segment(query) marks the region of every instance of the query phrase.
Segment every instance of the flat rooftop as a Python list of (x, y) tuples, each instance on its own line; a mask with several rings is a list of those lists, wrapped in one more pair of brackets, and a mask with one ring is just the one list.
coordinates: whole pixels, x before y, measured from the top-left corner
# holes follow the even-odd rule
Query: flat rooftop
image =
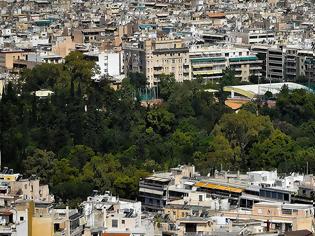
[(230, 92), (234, 91), (232, 92), (238, 93), (246, 97), (252, 98), (256, 96), (260, 96), (265, 94), (268, 90), (269, 91), (273, 94), (278, 94), (285, 85), (287, 86), (289, 90), (300, 89), (310, 90), (309, 89), (309, 88), (303, 85), (291, 82), (284, 82), (282, 83), (273, 83), (259, 84), (247, 85), (229, 86), (225, 86), (223, 91)]

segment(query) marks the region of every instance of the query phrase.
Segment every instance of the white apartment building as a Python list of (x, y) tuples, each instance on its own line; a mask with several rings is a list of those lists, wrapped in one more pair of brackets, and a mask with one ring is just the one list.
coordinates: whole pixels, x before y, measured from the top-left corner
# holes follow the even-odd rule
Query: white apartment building
[(87, 58), (95, 61), (99, 71), (99, 73), (94, 75), (92, 79), (96, 80), (100, 80), (103, 77), (107, 77), (118, 78), (122, 76), (123, 74), (123, 53), (121, 52), (91, 52), (87, 53), (84, 54)]
[(230, 34), (230, 38), (239, 43), (249, 44), (262, 43), (270, 43), (275, 41), (276, 37), (275, 38), (275, 34), (273, 31), (261, 30), (247, 30), (249, 31), (237, 32), (231, 32)]
[(219, 47), (216, 46), (212, 47), (194, 47), (190, 48), (189, 54), (191, 66), (191, 76), (194, 78), (200, 77), (204, 79), (208, 79), (213, 80), (219, 79), (223, 77), (225, 69), (230, 68), (235, 71), (235, 76), (243, 81), (247, 81), (251, 75), (261, 76), (261, 67), (262, 61), (257, 58), (250, 50), (245, 48), (227, 47)]
[(85, 232), (102, 233), (111, 233), (124, 232), (132, 234), (132, 235), (145, 236), (153, 235), (153, 226), (152, 222), (147, 221), (141, 218), (141, 202), (139, 202), (128, 200), (122, 200), (108, 192), (103, 195), (95, 195), (87, 198), (87, 200), (81, 204), (83, 208), (83, 212), (86, 224)]

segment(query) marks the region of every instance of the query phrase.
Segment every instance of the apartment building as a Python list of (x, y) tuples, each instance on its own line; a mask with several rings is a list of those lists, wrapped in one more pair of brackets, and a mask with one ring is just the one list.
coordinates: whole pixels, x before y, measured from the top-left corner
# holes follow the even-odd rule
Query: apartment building
[(184, 166), (186, 165), (175, 168), (172, 168), (170, 172), (160, 173), (156, 173), (151, 176), (145, 178), (139, 182), (139, 199), (142, 203), (143, 208), (148, 210), (155, 211), (162, 209), (166, 204), (167, 200), (174, 200), (183, 198), (184, 196), (188, 196), (189, 188), (195, 183), (189, 183), (185, 186), (184, 180), (188, 178), (194, 177), (196, 174), (194, 166)]
[(285, 56), (285, 51), (282, 49), (284, 48), (271, 48), (268, 50), (267, 65), (267, 71), (268, 71), (267, 75), (267, 79), (275, 81), (283, 81), (285, 73), (284, 74)]
[(312, 205), (298, 204), (290, 204), (279, 202), (260, 202), (254, 204), (252, 210), (245, 210), (238, 208), (238, 209), (222, 212), (221, 211), (220, 215), (232, 220), (238, 219), (239, 220), (253, 220), (260, 221), (266, 223), (268, 229), (275, 229), (281, 232), (292, 231), (306, 229), (312, 231), (314, 230), (314, 210)]
[(75, 49), (75, 44), (70, 36), (59, 36), (61, 37), (56, 37), (55, 42), (52, 46), (52, 52), (57, 55), (61, 56), (63, 58), (67, 56), (71, 51)]
[(235, 76), (243, 81), (247, 81), (251, 75), (261, 76), (261, 70), (262, 60), (259, 60), (256, 55), (250, 52), (250, 50), (245, 48), (239, 48), (231, 47), (227, 48), (213, 47), (195, 47), (190, 49), (190, 58), (192, 78), (200, 77), (204, 79), (212, 80), (216, 80), (222, 78), (224, 74), (224, 69), (230, 68), (235, 71)]
[(90, 28), (86, 29), (74, 29), (72, 35), (74, 43), (95, 43), (100, 42), (101, 39), (105, 37), (105, 28)]
[(230, 34), (237, 38), (237, 41), (240, 41), (245, 44), (265, 43), (267, 43), (274, 42), (276, 38), (275, 39), (275, 34), (273, 31), (263, 30), (246, 30), (248, 31), (238, 32), (233, 32)]
[(96, 80), (100, 80), (103, 76), (115, 78), (121, 77), (122, 74), (123, 76), (123, 53), (121, 52), (107, 51), (103, 52), (94, 52), (84, 53), (84, 54), (87, 59), (95, 61), (97, 66), (98, 66), (99, 71), (98, 72), (100, 73), (93, 75), (92, 79)]
[(182, 39), (176, 39), (160, 38), (155, 40), (150, 39), (135, 45), (125, 45), (124, 50), (124, 65), (126, 73), (131, 72), (141, 72), (145, 74), (151, 87), (155, 83), (159, 81), (159, 77), (163, 74), (174, 74), (176, 81), (190, 80), (191, 78), (190, 74), (189, 51), (188, 47), (185, 46)]
[(101, 195), (97, 195), (89, 196), (86, 201), (82, 202), (83, 211), (86, 223), (85, 228), (85, 235), (92, 235), (88, 233), (92, 233), (94, 235), (111, 235), (118, 232), (123, 232), (129, 235), (137, 235), (141, 236), (148, 235), (152, 235), (153, 230), (153, 226), (152, 222), (148, 222), (142, 218), (141, 209), (141, 202), (128, 200), (124, 199), (120, 199), (109, 192), (104, 193), (106, 194)]
[(1, 50), (0, 53), (0, 70), (7, 71), (9, 71), (13, 69), (13, 65), (15, 60), (18, 60), (25, 59), (25, 52), (22, 50)]
[(303, 49), (291, 47), (273, 47), (269, 45), (252, 45), (251, 50), (256, 53), (258, 57), (263, 61), (262, 66), (262, 78), (273, 81), (295, 81), (301, 78), (308, 80), (314, 80), (315, 66), (314, 54), (313, 50), (307, 49)]
[(22, 179), (18, 181), (13, 181), (9, 183), (10, 189), (11, 194), (14, 194), (22, 196), (22, 199), (26, 200), (41, 201), (39, 202), (52, 203), (54, 200), (54, 196), (49, 194), (49, 189), (48, 185), (40, 185), (40, 181), (37, 179)]
[(312, 50), (299, 50), (298, 53), (298, 71), (300, 76), (304, 76), (307, 80), (308, 79), (314, 80), (314, 78), (315, 62), (314, 51)]

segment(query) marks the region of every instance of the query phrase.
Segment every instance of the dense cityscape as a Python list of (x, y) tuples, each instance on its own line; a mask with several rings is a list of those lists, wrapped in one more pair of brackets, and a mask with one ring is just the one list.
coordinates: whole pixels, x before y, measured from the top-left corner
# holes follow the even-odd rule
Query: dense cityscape
[(60, 0), (0, 0), (0, 236), (234, 236), (238, 235), (277, 236), (309, 236), (315, 233), (315, 11), (313, 0), (144, 0), (140, 1)]

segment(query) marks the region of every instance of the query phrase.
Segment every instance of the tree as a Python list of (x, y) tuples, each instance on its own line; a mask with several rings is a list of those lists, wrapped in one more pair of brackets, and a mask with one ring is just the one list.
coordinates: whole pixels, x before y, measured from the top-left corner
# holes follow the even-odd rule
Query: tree
[(54, 174), (53, 166), (54, 166), (55, 155), (53, 152), (39, 149), (35, 149), (23, 162), (23, 167), (27, 176), (35, 175), (38, 176), (43, 183), (50, 183), (52, 175)]
[(279, 130), (275, 130), (269, 138), (259, 142), (255, 144), (250, 152), (249, 157), (250, 166), (255, 169), (267, 169), (278, 168), (280, 172), (287, 172), (291, 169), (289, 164), (293, 159), (298, 147), (291, 138), (283, 133)]
[(258, 114), (258, 105), (254, 102), (249, 102), (247, 103), (243, 105), (242, 105), (241, 109), (244, 110), (245, 110), (254, 114)]
[(148, 112), (146, 117), (147, 125), (148, 127), (152, 127), (154, 130), (156, 132), (162, 135), (165, 135), (170, 132), (173, 128), (173, 127), (175, 120), (175, 115), (169, 112), (164, 108), (154, 108)]
[(95, 153), (91, 148), (84, 145), (75, 145), (75, 146), (71, 148), (68, 156), (67, 157), (70, 161), (71, 165), (79, 169), (82, 169), (86, 162), (90, 161), (91, 159), (95, 154)]
[(70, 76), (68, 72), (64, 70), (63, 65), (59, 64), (48, 64), (44, 63), (36, 66), (31, 70), (26, 70), (22, 72), (21, 79), (23, 83), (23, 92), (29, 93), (35, 91), (42, 89), (54, 90), (55, 89), (62, 89), (69, 88), (70, 82)]
[(176, 82), (174, 75), (168, 75), (162, 74), (159, 78), (160, 80), (158, 87), (159, 85), (159, 96), (165, 100), (167, 101), (169, 97), (173, 94), (175, 90), (177, 85)]
[(71, 81), (73, 84), (76, 80), (76, 84), (80, 84), (80, 91), (81, 89), (85, 95), (87, 88), (88, 87), (90, 83), (92, 83), (91, 79), (94, 75), (98, 73), (98, 71), (95, 65), (94, 61), (87, 60), (84, 58), (84, 54), (78, 51), (74, 51), (69, 54), (69, 55), (65, 57), (65, 67), (69, 72), (71, 76)]
[(52, 167), (53, 172), (52, 176), (50, 178), (52, 181), (52, 185), (55, 186), (61, 183), (74, 180), (78, 177), (79, 173), (79, 170), (71, 165), (70, 161), (67, 159), (64, 158), (60, 160), (54, 160), (53, 165), (53, 169)]
[(224, 87), (227, 86), (237, 85), (241, 82), (240, 81), (239, 79), (235, 77), (235, 73), (231, 68), (227, 68), (223, 73), (224, 73), (224, 76), (220, 79), (219, 84), (219, 97), (218, 95), (219, 100), (222, 104), (224, 103), (227, 97), (227, 93), (225, 92), (224, 91)]
[(267, 100), (271, 99), (273, 96), (272, 92), (268, 91), (264, 94), (264, 99)]
[(209, 143), (209, 149), (205, 154), (199, 153), (194, 153), (194, 161), (197, 168), (205, 175), (211, 171), (211, 170), (223, 168), (223, 169), (228, 170), (237, 166), (239, 162), (239, 148), (234, 149), (231, 147), (229, 141), (221, 134), (212, 137)]
[(147, 83), (147, 79), (143, 73), (135, 72), (131, 72), (130, 74), (129, 72), (127, 77), (129, 80), (131, 85), (132, 85), (137, 89), (143, 88), (145, 87)]
[(246, 166), (244, 164), (246, 160), (246, 156), (249, 151), (254, 144), (260, 140), (264, 140), (269, 137), (273, 130), (273, 126), (269, 118), (265, 116), (258, 116), (250, 112), (241, 109), (238, 113), (224, 114), (220, 121), (215, 127), (213, 131), (213, 135), (218, 135), (222, 134), (229, 142), (232, 149), (241, 149), (239, 151), (242, 163), (242, 166)]
[(279, 114), (280, 118), (281, 119), (293, 124), (297, 124), (298, 125), (304, 122), (311, 120), (315, 120), (315, 94), (314, 94), (302, 89), (292, 91), (288, 91), (288, 88), (283, 88), (278, 96), (276, 103), (276, 109)]

